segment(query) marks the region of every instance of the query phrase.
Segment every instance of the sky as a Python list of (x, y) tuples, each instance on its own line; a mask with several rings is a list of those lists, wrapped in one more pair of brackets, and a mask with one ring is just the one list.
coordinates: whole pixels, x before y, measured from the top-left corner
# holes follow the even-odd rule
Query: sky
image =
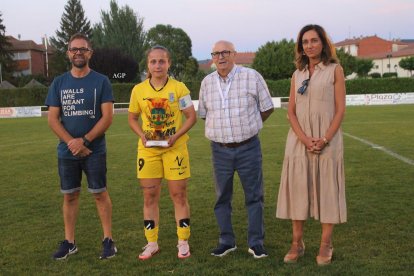
[[(147, 31), (158, 24), (169, 24), (176, 28), (182, 28), (192, 40), (192, 55), (199, 60), (208, 59), (214, 42), (224, 39), (233, 42), (238, 52), (256, 51), (268, 42), (286, 39), (295, 39), (300, 29), (306, 24), (318, 24), (324, 27), (333, 42), (337, 42), (350, 38), (376, 35), (384, 39), (414, 39), (414, 0), (257, 0), (117, 0), (118, 5), (122, 7), (126, 5), (133, 9), (138, 17), (143, 18), (144, 29)], [(22, 40), (32, 40), (40, 44), (43, 36), (55, 36), (56, 32), (60, 27), (60, 22), (67, 0), (1, 0), (0, 9), (6, 30), (6, 35), (20, 36)], [(101, 10), (108, 11), (110, 0), (80, 0), (86, 15), (92, 25), (101, 22)]]

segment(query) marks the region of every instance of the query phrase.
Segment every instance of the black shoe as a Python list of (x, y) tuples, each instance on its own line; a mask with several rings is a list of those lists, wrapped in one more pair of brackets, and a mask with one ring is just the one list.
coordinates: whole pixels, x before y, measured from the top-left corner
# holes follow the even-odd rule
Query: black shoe
[(248, 252), (253, 255), (253, 257), (257, 259), (259, 258), (263, 258), (268, 256), (268, 255), (266, 251), (263, 246), (264, 245), (256, 245), (256, 246), (249, 248)]
[(69, 243), (69, 241), (67, 240), (63, 240), (65, 241), (60, 242), (60, 245), (58, 249), (53, 255), (53, 259), (56, 260), (62, 260), (66, 259), (69, 255), (77, 253), (78, 250), (75, 244), (76, 243)]
[(211, 255), (219, 257), (222, 257), (233, 251), (234, 251), (238, 248), (237, 247), (236, 245), (229, 245), (219, 244), (217, 248), (214, 249), (211, 253)]
[(114, 257), (117, 252), (117, 247), (116, 249), (115, 244), (112, 239), (108, 238), (105, 238), (102, 243), (103, 247), (103, 251), (100, 257), (100, 259), (108, 259)]

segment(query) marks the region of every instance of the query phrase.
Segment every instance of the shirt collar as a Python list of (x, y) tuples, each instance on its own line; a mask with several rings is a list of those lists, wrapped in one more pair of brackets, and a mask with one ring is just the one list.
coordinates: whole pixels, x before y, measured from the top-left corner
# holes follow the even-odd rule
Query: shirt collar
[(319, 69), (323, 70), (327, 67), (322, 61), (316, 65)]
[[(321, 60), (319, 63), (315, 65), (315, 69), (318, 69), (323, 70), (327, 67)], [(305, 71), (308, 71), (309, 70), (309, 66), (308, 63), (305, 67)]]
[(217, 75), (221, 81), (225, 81), (226, 82), (232, 79), (236, 73), (237, 69), (238, 66), (235, 63), (232, 69), (225, 78), (225, 79), (219, 75), (217, 71), (216, 72)]

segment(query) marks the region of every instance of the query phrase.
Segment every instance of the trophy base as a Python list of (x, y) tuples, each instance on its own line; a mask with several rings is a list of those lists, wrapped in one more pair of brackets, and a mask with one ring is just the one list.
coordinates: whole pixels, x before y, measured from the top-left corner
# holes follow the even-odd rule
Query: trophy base
[(146, 147), (168, 147), (168, 141), (164, 140), (148, 140), (146, 143)]

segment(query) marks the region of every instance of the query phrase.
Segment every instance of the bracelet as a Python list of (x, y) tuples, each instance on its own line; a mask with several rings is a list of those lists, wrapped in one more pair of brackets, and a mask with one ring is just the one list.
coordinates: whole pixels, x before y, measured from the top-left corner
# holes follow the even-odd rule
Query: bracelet
[(88, 147), (89, 146), (91, 142), (87, 139), (86, 138), (84, 135), (82, 138), (84, 146)]
[(325, 144), (325, 145), (329, 145), (329, 141), (325, 136), (322, 138)]

